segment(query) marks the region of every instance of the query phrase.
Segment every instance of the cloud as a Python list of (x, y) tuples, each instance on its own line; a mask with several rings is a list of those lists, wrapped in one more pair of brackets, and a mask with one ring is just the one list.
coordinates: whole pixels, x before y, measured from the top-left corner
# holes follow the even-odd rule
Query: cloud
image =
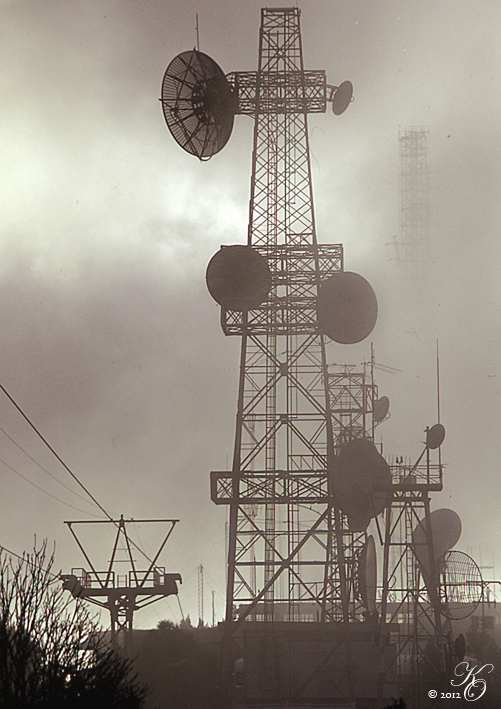
[[(223, 512), (209, 500), (208, 471), (226, 467), (234, 433), (239, 341), (221, 334), (218, 309), (205, 291), (205, 265), (220, 245), (246, 242), (253, 122), (238, 116), (229, 145), (208, 163), (200, 163), (177, 147), (164, 122), (158, 99), (163, 72), (174, 55), (195, 45), (195, 12), (199, 13), (201, 47), (227, 71), (256, 68), (260, 2), (62, 2), (4, 2), (0, 78), (5, 109), (0, 119), (3, 166), (0, 239), (0, 380), (107, 508), (135, 516), (180, 516), (175, 562), (189, 578), (206, 553), (223, 578)], [(382, 394), (390, 395), (392, 418), (378, 429), (388, 454), (418, 455), (424, 426), (435, 422), (435, 346), (440, 339), (449, 484), (472, 545), (486, 536), (494, 511), (493, 493), (471, 488), (471, 470), (478, 470), (491, 491), (499, 446), (489, 432), (499, 412), (498, 332), (499, 188), (499, 45), (496, 30), (499, 9), (486, 0), (473, 10), (467, 2), (352, 2), (338, 7), (329, 2), (304, 0), (301, 13), (306, 66), (325, 69), (331, 85), (350, 78), (355, 85), (355, 99), (343, 116), (310, 116), (310, 130), (318, 236), (323, 243), (344, 243), (346, 264), (371, 280), (381, 309), (374, 336), (377, 361), (403, 370), (403, 374), (378, 374)], [(432, 243), (434, 260), (421, 290), (404, 282), (386, 247), (399, 229), (398, 128), (421, 124), (430, 128), (429, 158), (434, 182)], [(76, 559), (61, 523), (67, 509), (4, 472), (6, 506), (0, 531), (16, 550), (29, 547), (32, 531), (57, 538), (65, 565)], [(4, 425), (24, 447), (53, 465), (13, 411), (3, 402)], [(332, 361), (363, 362), (370, 350), (367, 341), (359, 348), (332, 348)], [(59, 489), (42, 471), (26, 467), (33, 479), (53, 492)], [(468, 507), (474, 492), (485, 505), (485, 515)], [(11, 463), (29, 465), (2, 441)]]

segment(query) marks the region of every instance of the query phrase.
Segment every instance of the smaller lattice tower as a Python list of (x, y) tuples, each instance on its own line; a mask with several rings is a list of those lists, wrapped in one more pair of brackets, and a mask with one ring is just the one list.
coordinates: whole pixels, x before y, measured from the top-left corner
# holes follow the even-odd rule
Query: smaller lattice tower
[(399, 130), (399, 151), (400, 165), (399, 180), (400, 190), (399, 221), (399, 236), (395, 238), (394, 245), (397, 261), (404, 271), (405, 276), (418, 280), (423, 277), (431, 258), (430, 237), (430, 171), (428, 162), (429, 132), (428, 127), (412, 127)]

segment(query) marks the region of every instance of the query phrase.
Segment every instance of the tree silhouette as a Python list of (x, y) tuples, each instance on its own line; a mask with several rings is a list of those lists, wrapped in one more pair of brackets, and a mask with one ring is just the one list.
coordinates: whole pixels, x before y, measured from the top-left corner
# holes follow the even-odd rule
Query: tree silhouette
[(131, 662), (115, 654), (104, 641), (99, 628), (82, 603), (66, 597), (59, 582), (59, 577), (52, 573), (54, 554), (48, 556), (46, 541), (41, 547), (17, 560), (2, 551), (0, 555), (0, 709), (105, 709), (138, 709), (144, 705), (145, 690), (131, 674)]

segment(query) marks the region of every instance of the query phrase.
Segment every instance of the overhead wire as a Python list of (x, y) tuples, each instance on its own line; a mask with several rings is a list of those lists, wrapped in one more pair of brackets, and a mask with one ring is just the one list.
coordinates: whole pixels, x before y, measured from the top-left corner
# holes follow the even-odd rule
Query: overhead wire
[(47, 569), (44, 568), (30, 561), (27, 555), (22, 556), (8, 549), (4, 546), (0, 544), (0, 553), (4, 551), (22, 561), (32, 567), (43, 571), (55, 579), (60, 580), (60, 574), (55, 574)]
[(10, 395), (2, 384), (0, 384), (0, 388), (9, 400), (41, 440), (70, 475), (85, 492), (99, 509), (111, 520), (113, 519), (104, 508), (86, 487), (66, 464), (27, 416), (14, 399)]
[[(0, 389), (40, 439), (46, 446), (63, 467), (91, 499), (94, 503), (115, 526), (120, 529), (119, 523), (111, 516), (82, 482), (57, 453), (47, 440), (32, 422), (2, 384), (0, 382)], [(132, 545), (151, 563), (153, 563), (149, 556), (136, 544), (131, 540)]]
[(87, 503), (87, 499), (71, 488), (64, 483), (58, 478), (43, 466), (34, 458), (18, 443), (0, 426), (0, 430), (6, 437), (9, 440), (43, 471), (66, 489), (79, 498)]
[(83, 510), (61, 499), (47, 491), (32, 481), (17, 470), (5, 461), (0, 458), (0, 463), (2, 464), (31, 485), (53, 499), (69, 507), (85, 514), (89, 514), (96, 517), (99, 517), (93, 513)]
[[(84, 491), (88, 496), (107, 518), (111, 522), (120, 530), (121, 528), (119, 524), (98, 501), (67, 465), (32, 422), (2, 384), (0, 384), (0, 389), (40, 439), (46, 446), (63, 467)], [(27, 482), (45, 494), (62, 503), (79, 511), (94, 516), (98, 516), (92, 513), (84, 511), (58, 498), (34, 483), (14, 468), (0, 458), (0, 460), (3, 464)], [(56, 477), (49, 472), (8, 435), (1, 427), (0, 429), (5, 436), (15, 444), (18, 448), (51, 477), (82, 499), (85, 500), (82, 496), (69, 488)], [(0, 553), (3, 549), (10, 554), (36, 568), (39, 568), (53, 577), (52, 583), (61, 578), (60, 576), (39, 567), (28, 560), (26, 556), (22, 557), (15, 553), (0, 545)], [(154, 561), (130, 538), (131, 543), (152, 565)], [(182, 619), (184, 622), (184, 615), (178, 593), (176, 595)], [(139, 541), (141, 542), (137, 528), (134, 522)]]

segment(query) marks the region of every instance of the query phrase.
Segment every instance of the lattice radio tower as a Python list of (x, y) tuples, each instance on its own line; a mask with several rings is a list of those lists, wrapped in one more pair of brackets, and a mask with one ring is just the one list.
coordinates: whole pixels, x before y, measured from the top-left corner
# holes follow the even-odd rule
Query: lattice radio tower
[[(291, 702), (323, 692), (310, 686), (317, 673), (314, 667), (301, 667), (304, 650), (294, 637), (306, 620), (344, 629), (336, 636), (337, 662), (342, 664), (335, 691), (341, 696), (354, 697), (355, 685), (351, 662), (350, 617), (354, 610), (353, 575), (349, 560), (361, 549), (366, 537), (351, 528), (332, 495), (332, 469), (340, 444), (331, 403), (332, 391), (325, 350), (327, 338), (346, 344), (362, 341), (373, 329), (377, 315), (377, 302), (371, 287), (361, 276), (343, 271), (343, 253), (341, 244), (318, 244), (315, 230), (307, 122), (308, 113), (325, 112), (329, 102), (335, 114), (342, 114), (352, 100), (352, 84), (327, 85), (325, 71), (304, 69), (298, 8), (262, 9), (258, 71), (224, 74), (217, 64), (199, 51), (185, 52), (172, 61), (164, 76), (161, 99), (166, 120), (174, 137), (186, 150), (204, 160), (223, 148), (231, 134), (234, 114), (251, 115), (255, 120), (248, 236), (246, 246), (223, 246), (207, 267), (208, 288), (221, 307), (222, 331), (242, 338), (236, 432), (231, 471), (211, 473), (212, 500), (230, 508), (225, 660), (228, 680), (236, 658), (245, 657), (245, 701), (257, 701), (272, 696)], [(332, 638), (329, 634), (314, 651), (320, 667), (326, 642), (332, 657)]]
[(431, 254), (430, 241), (430, 171), (428, 162), (429, 140), (429, 128), (421, 126), (405, 128), (399, 131), (399, 147), (400, 169), (399, 175), (400, 195), (400, 205), (399, 236), (394, 243), (398, 263), (403, 267), (406, 276), (416, 280), (423, 275), (425, 267), (429, 263)]
[[(211, 472), (211, 498), (216, 504), (229, 506), (228, 572), (223, 663), (232, 703), (248, 707), (258, 705), (299, 706), (354, 705), (356, 698), (384, 701), (395, 691), (398, 654), (392, 639), (396, 624), (386, 624), (390, 582), (401, 566), (390, 553), (397, 537), (389, 509), (394, 498), (409, 508), (407, 527), (412, 526), (413, 498), (405, 487), (399, 497), (399, 468), (389, 466), (374, 445), (374, 427), (388, 416), (388, 398), (379, 398), (373, 376), (374, 356), (369, 367), (328, 366), (326, 352), (327, 343), (354, 344), (369, 336), (377, 319), (377, 300), (371, 287), (361, 276), (344, 270), (342, 245), (317, 242), (313, 203), (307, 115), (325, 112), (329, 103), (336, 115), (343, 113), (352, 99), (352, 84), (328, 85), (324, 71), (304, 68), (298, 8), (262, 9), (257, 71), (225, 73), (212, 59), (198, 50), (183, 52), (170, 63), (164, 75), (161, 100), (165, 119), (174, 138), (185, 150), (203, 160), (222, 150), (231, 135), (235, 114), (255, 118), (248, 234), (246, 244), (222, 246), (208, 264), (206, 278), (210, 293), (221, 306), (221, 324), (225, 335), (241, 337), (240, 373), (232, 470)], [(380, 604), (374, 539), (366, 529), (385, 510), (387, 528), (376, 523), (385, 552), (383, 585), (385, 618), (381, 623), (376, 608)], [(434, 584), (430, 584), (434, 619), (428, 635), (434, 637), (438, 604)], [(415, 541), (403, 530), (405, 551), (415, 555)], [(428, 520), (430, 506), (417, 495)]]

